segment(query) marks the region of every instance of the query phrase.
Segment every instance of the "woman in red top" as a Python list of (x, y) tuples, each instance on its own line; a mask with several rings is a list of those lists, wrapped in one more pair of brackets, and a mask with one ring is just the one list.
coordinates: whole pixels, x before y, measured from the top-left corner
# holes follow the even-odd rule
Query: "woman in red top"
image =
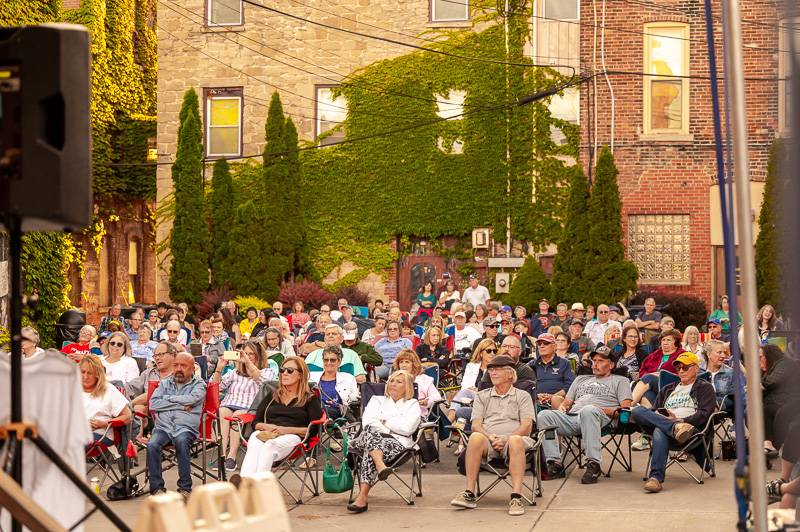
[(643, 361), (640, 368), (640, 379), (633, 391), (633, 402), (649, 408), (655, 403), (656, 396), (659, 390), (659, 370), (675, 372), (673, 362), (684, 350), (681, 346), (681, 335), (678, 330), (672, 329), (662, 333), (659, 338), (661, 348), (648, 355)]

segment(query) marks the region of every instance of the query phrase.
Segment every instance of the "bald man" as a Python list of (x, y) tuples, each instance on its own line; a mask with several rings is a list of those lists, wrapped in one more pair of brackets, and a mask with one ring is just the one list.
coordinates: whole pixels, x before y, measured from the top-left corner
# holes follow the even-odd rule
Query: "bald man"
[(178, 492), (187, 499), (192, 490), (190, 447), (198, 435), (201, 414), (206, 394), (206, 383), (194, 375), (194, 358), (186, 352), (180, 352), (175, 355), (172, 375), (163, 380), (151, 395), (150, 410), (155, 413), (155, 425), (147, 447), (147, 459), (151, 495), (165, 492), (161, 458), (161, 449), (170, 442), (175, 447), (178, 463)]

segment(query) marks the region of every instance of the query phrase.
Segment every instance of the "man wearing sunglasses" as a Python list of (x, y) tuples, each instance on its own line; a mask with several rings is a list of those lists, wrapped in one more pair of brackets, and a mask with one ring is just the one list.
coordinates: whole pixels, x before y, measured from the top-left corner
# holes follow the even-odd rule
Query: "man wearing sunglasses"
[(532, 365), (536, 375), (536, 382), (537, 402), (542, 405), (558, 408), (563, 400), (575, 377), (568, 360), (556, 355), (555, 337), (547, 332), (537, 338), (536, 344), (540, 354)]
[[(632, 411), (633, 419), (646, 431), (652, 433), (652, 455), (648, 479), (644, 485), (644, 490), (649, 493), (661, 492), (665, 476), (665, 471), (670, 445), (676, 443), (683, 444), (698, 430), (703, 428), (716, 408), (715, 391), (711, 383), (697, 378), (699, 369), (699, 358), (694, 353), (684, 352), (672, 362), (681, 380), (661, 387), (652, 410), (637, 405)], [(696, 445), (689, 451), (701, 467), (705, 467), (705, 453), (702, 445)]]
[(500, 321), (494, 318), (487, 317), (483, 321), (484, 332), (483, 336), (475, 340), (472, 345), (472, 351), (474, 352), (480, 342), (485, 339), (492, 339), (498, 347), (500, 345), (504, 337), (500, 332)]

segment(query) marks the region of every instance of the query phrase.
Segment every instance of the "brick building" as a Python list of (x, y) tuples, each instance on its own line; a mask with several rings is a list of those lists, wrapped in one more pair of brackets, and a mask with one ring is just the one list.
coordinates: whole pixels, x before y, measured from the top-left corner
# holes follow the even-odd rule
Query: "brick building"
[[(613, 144), (623, 208), (623, 226), (628, 256), (640, 269), (640, 286), (690, 292), (712, 303), (725, 289), (711, 100), (703, 2), (694, 1), (643, 2), (624, 0), (583, 1), (581, 7), (581, 65), (594, 71), (609, 70), (609, 77), (599, 76), (585, 86), (581, 96), (581, 159), (587, 169), (599, 147)], [(769, 151), (774, 139), (786, 133), (785, 86), (777, 78), (786, 76), (787, 46), (776, 25), (785, 18), (775, 0), (749, 0), (742, 3), (744, 58), (752, 204), (755, 224), (760, 207)], [(722, 70), (720, 3), (714, 2), (718, 66)], [(643, 76), (638, 73), (654, 73), (660, 76)]]
[[(623, 223), (629, 256), (641, 270), (640, 285), (690, 291), (709, 301), (724, 290), (710, 98), (708, 81), (679, 76), (708, 76), (702, 3), (697, 0), (533, 0), (530, 53), (536, 63), (568, 64), (595, 71), (606, 69), (634, 74), (608, 74), (552, 100), (550, 108), (558, 117), (581, 124), (581, 161), (588, 170), (596, 149), (613, 141), (623, 205)], [(347, 112), (345, 99), (332, 100), (330, 90), (343, 76), (374, 62), (408, 53), (407, 49), (319, 27), (255, 7), (240, 0), (159, 0), (158, 161), (172, 162), (176, 149), (179, 110), (183, 92), (191, 86), (199, 91), (207, 157), (257, 155), (263, 147), (263, 128), (271, 92), (279, 90), (286, 114), (294, 120), (302, 139), (313, 139), (343, 120)], [(413, 42), (412, 37), (432, 28), (472, 28), (467, 0), (412, 0), (400, 3), (387, 0), (337, 0), (332, 2), (271, 4), (298, 17), (312, 19), (338, 27)], [(753, 208), (756, 215), (761, 201), (767, 154), (773, 140), (785, 130), (783, 86), (775, 79), (747, 83)], [(776, 23), (783, 16), (773, 0), (746, 0), (743, 7), (745, 53), (745, 76), (771, 78), (787, 75)], [(418, 246), (386, 273), (387, 282), (372, 274), (362, 284), (372, 295), (403, 299), (416, 270), (429, 268), (437, 278), (454, 267)], [(165, 164), (158, 168), (158, 201), (171, 194), (170, 168)], [(156, 278), (157, 299), (168, 298), (168, 271), (161, 265)], [(504, 245), (491, 242), (475, 256), (504, 256)], [(326, 277), (332, 283), (352, 270), (346, 261)], [(550, 268), (554, 248), (539, 257), (546, 272)], [(493, 267), (490, 260), (476, 260), (476, 270), (486, 272)], [(169, 223), (158, 225), (158, 242), (169, 236)], [(677, 76), (648, 78), (635, 74), (646, 71)], [(514, 243), (512, 257), (524, 255), (526, 246)], [(158, 263), (167, 266), (166, 255)]]

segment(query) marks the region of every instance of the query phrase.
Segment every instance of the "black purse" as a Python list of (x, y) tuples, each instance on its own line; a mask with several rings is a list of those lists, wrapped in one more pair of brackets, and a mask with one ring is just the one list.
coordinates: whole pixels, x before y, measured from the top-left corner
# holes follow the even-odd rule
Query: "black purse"
[(434, 440), (435, 437), (434, 428), (426, 428), (421, 431), (421, 435), (418, 439), (418, 446), (420, 450), (422, 462), (428, 464), (439, 460), (439, 453)]

